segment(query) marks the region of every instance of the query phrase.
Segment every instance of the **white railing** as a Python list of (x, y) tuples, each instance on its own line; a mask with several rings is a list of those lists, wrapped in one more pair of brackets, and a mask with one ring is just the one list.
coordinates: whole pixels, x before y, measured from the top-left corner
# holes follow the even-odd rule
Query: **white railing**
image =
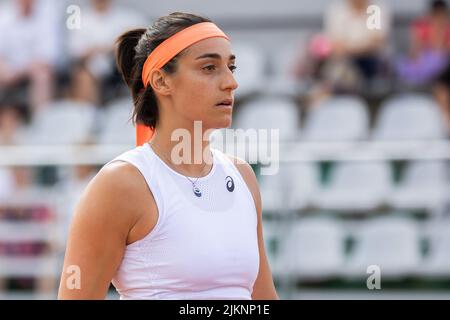
[[(450, 140), (425, 140), (421, 141), (372, 141), (350, 142), (285, 142), (279, 144), (279, 162), (324, 161), (347, 161), (370, 160), (402, 160), (437, 159), (446, 160), (450, 159)], [(74, 165), (85, 164), (100, 165), (108, 162), (121, 153), (134, 148), (133, 145), (27, 145), (13, 146), (0, 146), (0, 166), (8, 166), (21, 165), (28, 166), (51, 165)], [(243, 149), (248, 151), (243, 158), (254, 158), (250, 152), (255, 152), (256, 159), (261, 152), (261, 148), (270, 155), (277, 151), (273, 146), (261, 145), (256, 148), (242, 145)], [(241, 150), (241, 145), (235, 144), (227, 144), (222, 150), (231, 154), (235, 150)]]

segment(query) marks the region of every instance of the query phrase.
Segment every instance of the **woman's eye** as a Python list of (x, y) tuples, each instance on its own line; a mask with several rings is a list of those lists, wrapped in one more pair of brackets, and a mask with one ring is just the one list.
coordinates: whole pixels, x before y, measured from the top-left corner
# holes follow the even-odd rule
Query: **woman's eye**
[(203, 68), (205, 70), (211, 71), (215, 70), (215, 65), (210, 65)]
[[(203, 69), (208, 71), (212, 71), (216, 70), (216, 66), (214, 65), (210, 65), (203, 68)], [(234, 65), (230, 66), (229, 65), (229, 69), (234, 73), (234, 71), (238, 68)]]

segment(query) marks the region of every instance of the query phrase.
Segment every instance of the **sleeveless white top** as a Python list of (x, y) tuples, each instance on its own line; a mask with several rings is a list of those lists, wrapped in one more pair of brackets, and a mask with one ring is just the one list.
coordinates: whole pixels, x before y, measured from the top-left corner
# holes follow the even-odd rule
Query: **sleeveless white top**
[[(257, 213), (252, 195), (240, 173), (230, 159), (219, 150), (211, 148), (213, 159), (212, 169), (207, 175), (198, 179), (196, 183), (202, 193), (200, 198), (193, 193), (191, 182), (184, 176), (175, 171), (159, 158), (148, 143), (121, 154), (109, 162), (124, 161), (134, 165), (145, 179), (158, 207), (159, 217), (153, 230), (142, 239), (127, 246), (121, 264), (112, 281), (121, 299), (225, 299), (250, 300), (253, 288), (259, 269), (259, 258), (257, 232)], [(189, 177), (193, 182), (198, 178)]]

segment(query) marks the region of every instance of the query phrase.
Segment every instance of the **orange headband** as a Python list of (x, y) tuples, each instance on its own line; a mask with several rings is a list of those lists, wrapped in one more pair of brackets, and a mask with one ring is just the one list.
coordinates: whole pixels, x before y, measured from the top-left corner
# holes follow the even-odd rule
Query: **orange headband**
[[(142, 72), (142, 79), (145, 89), (148, 85), (149, 81), (152, 72), (161, 68), (181, 51), (194, 44), (202, 40), (214, 37), (220, 37), (229, 40), (228, 36), (213, 23), (209, 22), (202, 22), (184, 29), (164, 41), (152, 51), (145, 61)], [(142, 124), (137, 124), (136, 129), (136, 145), (140, 146), (146, 142), (152, 137), (153, 133), (152, 129)]]

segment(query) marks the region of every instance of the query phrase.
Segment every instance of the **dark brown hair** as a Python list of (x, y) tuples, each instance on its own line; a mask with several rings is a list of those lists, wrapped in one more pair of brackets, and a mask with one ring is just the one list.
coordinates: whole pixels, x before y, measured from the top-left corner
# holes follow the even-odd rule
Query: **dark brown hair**
[(430, 3), (430, 9), (429, 9), (431, 13), (445, 13), (448, 11), (448, 7), (446, 1), (442, 0), (432, 0)]
[[(150, 53), (161, 43), (173, 35), (186, 28), (201, 22), (212, 22), (209, 19), (193, 14), (178, 12), (174, 12), (155, 21), (153, 25), (147, 29), (141, 28), (128, 31), (121, 35), (117, 40), (115, 54), (117, 67), (132, 94), (134, 109), (132, 117), (134, 123), (142, 123), (150, 127), (154, 128), (158, 120), (158, 108), (155, 95), (150, 85), (144, 88), (141, 75), (143, 66)], [(161, 68), (166, 72), (170, 74), (174, 73), (177, 68), (176, 62), (182, 52), (178, 54)]]

